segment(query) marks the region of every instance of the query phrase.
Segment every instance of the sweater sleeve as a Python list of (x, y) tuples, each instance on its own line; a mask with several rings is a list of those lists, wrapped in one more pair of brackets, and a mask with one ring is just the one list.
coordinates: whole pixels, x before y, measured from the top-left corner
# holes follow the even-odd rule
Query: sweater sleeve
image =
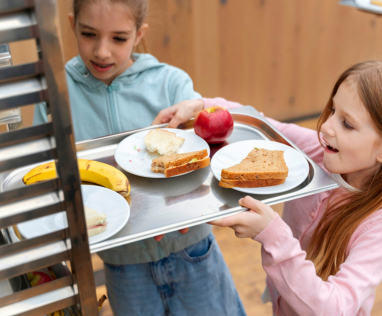
[(231, 109), (240, 107), (244, 106), (239, 103), (225, 100), (224, 98), (211, 98), (213, 99), (206, 98), (202, 98), (202, 99), (204, 103), (204, 107), (205, 109), (213, 106), (218, 106), (223, 107), (227, 109)]
[(277, 215), (267, 227), (254, 239), (262, 243), (262, 264), (268, 276), (285, 302), (299, 315), (341, 315), (345, 316), (356, 315), (359, 309), (372, 294), (382, 279), (382, 254), (380, 247), (382, 236), (382, 216), (362, 224), (354, 234), (358, 233), (357, 237), (351, 244), (348, 256), (336, 275), (328, 277), (328, 281), (324, 281), (316, 275), (315, 268), (312, 262), (306, 259), (306, 253), (302, 250), (298, 240), (294, 238), (288, 225)]
[(304, 152), (315, 162), (323, 169), (323, 163), (324, 149), (319, 141), (318, 136), (316, 131), (311, 129), (299, 126), (295, 124), (287, 123), (282, 123), (276, 120), (267, 117), (266, 119), (277, 129), (293, 142), (299, 148)]

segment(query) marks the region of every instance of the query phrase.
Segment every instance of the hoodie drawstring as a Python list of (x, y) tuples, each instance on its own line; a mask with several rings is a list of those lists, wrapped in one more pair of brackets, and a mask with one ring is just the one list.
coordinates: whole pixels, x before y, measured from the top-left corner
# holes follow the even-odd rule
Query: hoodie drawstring
[(112, 123), (112, 131), (114, 134), (120, 132), (121, 128), (119, 126), (118, 121), (119, 123), (118, 118), (116, 112), (115, 104), (114, 100), (113, 91), (119, 91), (120, 89), (120, 84), (116, 83), (112, 83), (111, 85), (107, 87), (108, 94), (110, 103), (110, 107)]

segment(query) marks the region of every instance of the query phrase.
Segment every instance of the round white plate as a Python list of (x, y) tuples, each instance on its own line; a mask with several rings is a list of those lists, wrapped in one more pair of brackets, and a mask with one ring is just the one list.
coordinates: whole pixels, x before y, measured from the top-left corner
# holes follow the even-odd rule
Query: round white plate
[(309, 172), (309, 166), (305, 157), (292, 147), (277, 142), (262, 140), (246, 140), (228, 145), (216, 152), (211, 161), (211, 169), (216, 179), (221, 180), (221, 172), (223, 168), (227, 168), (240, 163), (243, 159), (247, 157), (248, 153), (256, 147), (271, 150), (280, 150), (284, 151), (284, 158), (289, 170), (288, 175), (284, 183), (276, 186), (253, 188), (242, 188), (234, 187), (235, 190), (251, 194), (273, 194), (287, 191), (301, 184), (306, 178)]
[(382, 14), (382, 6), (377, 5), (373, 4), (372, 4), (370, 0), (355, 0), (356, 5), (357, 5), (361, 8), (367, 10), (377, 13)]
[[(152, 159), (160, 157), (160, 155), (156, 152), (153, 153), (148, 151), (144, 143), (144, 137), (151, 131), (143, 131), (129, 136), (120, 142), (115, 151), (114, 157), (119, 166), (129, 173), (140, 176), (150, 178), (167, 178), (163, 173), (154, 173), (151, 169), (151, 165)], [(177, 153), (184, 153), (203, 150), (205, 148), (210, 155), (210, 148), (206, 141), (197, 135), (183, 130), (163, 128), (161, 129), (172, 132), (178, 136), (184, 138), (185, 140)], [(177, 176), (184, 175), (181, 174)]]
[[(126, 200), (119, 194), (114, 191), (103, 187), (90, 185), (81, 185), (84, 205), (97, 211), (106, 214), (107, 225), (105, 231), (89, 238), (89, 243), (92, 244), (102, 241), (112, 236), (118, 232), (124, 227), (128, 220), (130, 215), (130, 208)], [(56, 214), (50, 215), (26, 222), (18, 224), (19, 231), (26, 239), (37, 237), (43, 235), (66, 228), (67, 224), (66, 212), (61, 212)]]

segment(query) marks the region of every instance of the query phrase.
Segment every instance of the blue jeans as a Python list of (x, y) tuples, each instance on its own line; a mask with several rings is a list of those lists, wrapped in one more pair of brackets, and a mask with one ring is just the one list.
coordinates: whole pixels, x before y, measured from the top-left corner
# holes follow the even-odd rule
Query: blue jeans
[(180, 316), (186, 315), (199, 316), (223, 315), (236, 316), (246, 315), (229, 271), (214, 236), (210, 235), (198, 243), (156, 262), (132, 265), (112, 265), (105, 263), (106, 282), (109, 299), (115, 316), (128, 316), (132, 315), (153, 316), (169, 315)]

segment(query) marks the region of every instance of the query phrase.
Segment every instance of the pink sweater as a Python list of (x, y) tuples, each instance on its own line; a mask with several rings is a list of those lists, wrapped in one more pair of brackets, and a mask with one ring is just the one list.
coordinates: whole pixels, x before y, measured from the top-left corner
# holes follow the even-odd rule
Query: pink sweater
[[(361, 223), (352, 236), (347, 249), (347, 258), (336, 275), (328, 277), (328, 281), (324, 281), (316, 275), (315, 268), (311, 261), (306, 260), (306, 250), (313, 232), (324, 212), (327, 206), (328, 198), (333, 191), (328, 191), (285, 203), (282, 218), (277, 215), (272, 221), (255, 239), (262, 244), (262, 263), (267, 275), (266, 283), (273, 303), (273, 313), (280, 316), (287, 315), (327, 315), (334, 316), (338, 315), (359, 316), (370, 315), (374, 300), (376, 288), (382, 280), (382, 209), (374, 213)], [(272, 124), (291, 140), (313, 160), (323, 168), (323, 149), (320, 144), (315, 131), (292, 124), (287, 124), (268, 119)], [(232, 109), (241, 105), (219, 98), (214, 99), (203, 99), (206, 107), (217, 105)], [(343, 188), (335, 189), (334, 195), (344, 193)]]

